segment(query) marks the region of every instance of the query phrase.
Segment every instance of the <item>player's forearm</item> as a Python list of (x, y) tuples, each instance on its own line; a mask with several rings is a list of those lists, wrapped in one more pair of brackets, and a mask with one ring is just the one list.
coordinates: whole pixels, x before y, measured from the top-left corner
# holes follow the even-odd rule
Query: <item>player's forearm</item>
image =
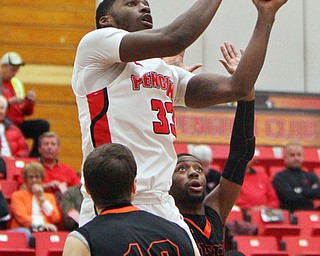
[(244, 179), (246, 166), (247, 164), (252, 158), (254, 154), (255, 147), (254, 126), (254, 101), (239, 101), (238, 104), (231, 137), (230, 146), (230, 152), (224, 169), (221, 176), (228, 180), (237, 184), (242, 185)]
[(274, 16), (268, 14), (264, 15), (260, 13), (252, 36), (235, 72), (232, 76), (230, 82), (231, 85), (240, 97), (248, 94), (253, 87), (263, 66), (265, 59), (269, 40), (271, 31), (274, 21)]
[(123, 37), (120, 47), (120, 57), (123, 62), (128, 62), (152, 58), (159, 58), (173, 56), (178, 54), (184, 50), (194, 42), (204, 31), (210, 23), (222, 1), (223, 0), (198, 0), (190, 9), (178, 17), (170, 25), (157, 29), (151, 29), (143, 30), (132, 33), (130, 33)]
[(222, 173), (222, 177), (218, 186), (206, 197), (205, 204), (215, 209), (218, 213), (223, 223), (224, 223), (241, 190), (241, 186), (243, 182), (247, 163), (253, 156), (255, 147), (254, 130), (254, 101), (240, 101), (238, 104), (236, 114), (234, 120), (230, 144), (230, 152), (226, 164)]

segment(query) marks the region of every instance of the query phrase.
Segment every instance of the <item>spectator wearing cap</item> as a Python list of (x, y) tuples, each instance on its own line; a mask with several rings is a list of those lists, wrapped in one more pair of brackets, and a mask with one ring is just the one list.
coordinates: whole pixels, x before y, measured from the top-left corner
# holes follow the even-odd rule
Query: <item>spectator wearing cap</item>
[(211, 148), (207, 145), (202, 144), (204, 145), (197, 145), (193, 148), (192, 153), (194, 156), (200, 160), (203, 168), (203, 171), (207, 179), (206, 190), (208, 194), (211, 191), (219, 184), (221, 175), (219, 171), (211, 168), (210, 164), (211, 165), (213, 161), (213, 154)]
[(35, 92), (31, 90), (26, 93), (25, 92), (24, 86), (20, 80), (15, 77), (21, 66), (25, 64), (19, 54), (15, 52), (6, 52), (2, 57), (0, 62), (1, 66), (0, 75), (0, 93), (6, 98), (8, 102), (7, 117), (16, 125), (20, 128), (25, 137), (33, 139), (33, 144), (32, 149), (30, 153), (30, 157), (39, 157), (38, 146), (38, 137), (44, 132), (49, 131), (49, 124), (46, 120), (38, 119), (30, 120), (25, 120), (25, 116), (29, 116), (33, 114), (34, 107), (36, 96)]

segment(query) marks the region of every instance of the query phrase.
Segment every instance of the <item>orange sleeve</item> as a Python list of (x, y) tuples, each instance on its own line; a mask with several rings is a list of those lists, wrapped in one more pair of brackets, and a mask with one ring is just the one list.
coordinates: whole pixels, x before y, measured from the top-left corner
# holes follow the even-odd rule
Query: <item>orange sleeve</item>
[(10, 208), (12, 215), (11, 229), (12, 228), (21, 227), (25, 227), (30, 228), (32, 220), (32, 195), (30, 198), (30, 195), (24, 191), (17, 191), (12, 194), (11, 199)]

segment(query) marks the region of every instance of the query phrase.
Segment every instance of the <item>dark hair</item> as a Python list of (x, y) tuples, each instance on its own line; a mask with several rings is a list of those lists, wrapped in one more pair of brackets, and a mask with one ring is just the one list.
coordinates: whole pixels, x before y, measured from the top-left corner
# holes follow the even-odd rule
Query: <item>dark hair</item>
[(177, 153), (177, 158), (178, 158), (185, 156), (189, 156), (197, 158), (195, 156), (189, 153), (179, 153), (178, 155)]
[(84, 163), (83, 169), (83, 173), (86, 186), (88, 189), (95, 204), (96, 205), (103, 208), (108, 206), (117, 204), (131, 202), (131, 189), (137, 173), (137, 166), (132, 152), (126, 147), (120, 144), (112, 143), (110, 144), (105, 144), (96, 148), (89, 154)]
[(116, 0), (103, 0), (98, 6), (96, 10), (96, 28), (99, 29), (101, 28), (99, 21), (101, 17), (109, 13), (111, 9), (112, 6)]
[(197, 158), (197, 157), (192, 154), (188, 153), (181, 153), (177, 154), (177, 161), (179, 161), (179, 158), (187, 156), (194, 157), (196, 159), (201, 163), (201, 160)]

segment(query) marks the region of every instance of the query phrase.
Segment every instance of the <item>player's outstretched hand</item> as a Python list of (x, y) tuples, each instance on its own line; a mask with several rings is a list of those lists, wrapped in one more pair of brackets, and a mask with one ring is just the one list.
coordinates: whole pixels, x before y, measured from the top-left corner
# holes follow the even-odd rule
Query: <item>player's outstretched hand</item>
[(241, 55), (239, 54), (234, 45), (228, 42), (224, 42), (224, 44), (220, 46), (220, 49), (224, 58), (219, 59), (219, 62), (221, 62), (228, 72), (232, 75), (235, 71), (240, 61), (241, 57), (242, 53), (243, 55), (243, 50), (240, 50)]
[(198, 63), (191, 66), (186, 66), (183, 61), (184, 61), (184, 57), (185, 51), (184, 51), (179, 54), (175, 56), (170, 57), (166, 57), (162, 59), (169, 65), (172, 65), (180, 67), (190, 72), (193, 72), (199, 68), (202, 67), (202, 64)]
[(277, 14), (275, 13), (289, 0), (253, 0), (253, 4), (254, 3), (256, 7), (259, 12), (264, 10), (266, 11), (270, 11), (272, 15), (273, 14)]

